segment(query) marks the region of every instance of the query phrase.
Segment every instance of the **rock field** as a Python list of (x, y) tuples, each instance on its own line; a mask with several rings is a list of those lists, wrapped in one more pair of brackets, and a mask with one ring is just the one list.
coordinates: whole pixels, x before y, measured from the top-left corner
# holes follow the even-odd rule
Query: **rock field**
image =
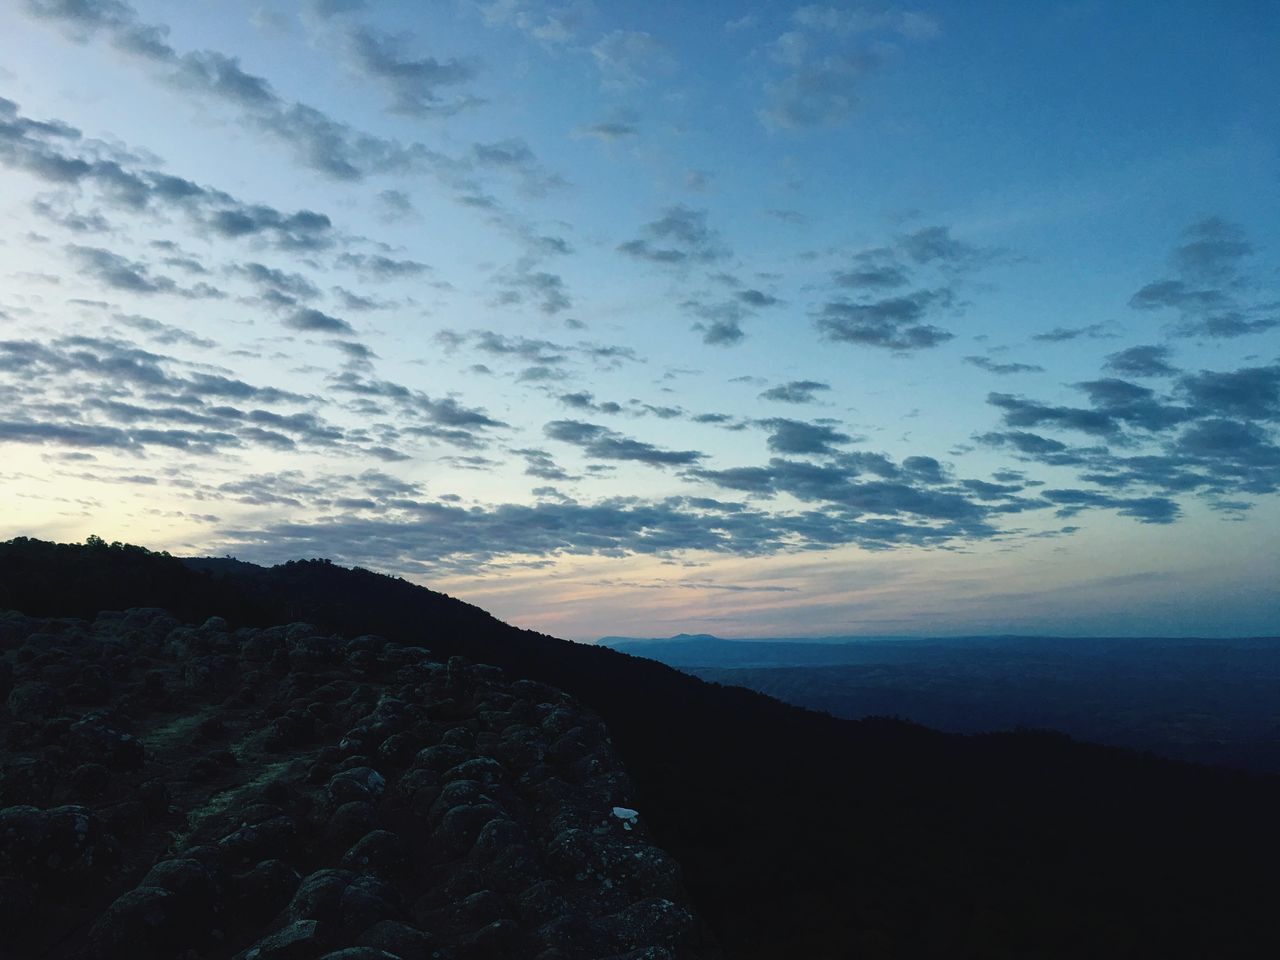
[(644, 813), (598, 717), (551, 687), (454, 657), (439, 663), (427, 649), (393, 644), (371, 635), (346, 641), (304, 624), (232, 631), (218, 618), (189, 627), (157, 609), (131, 609), (87, 621), (0, 614), (0, 917), (5, 957), (148, 958), (267, 960), (485, 960), (489, 958), (689, 960), (719, 956), (690, 909), (676, 862), (647, 838)]

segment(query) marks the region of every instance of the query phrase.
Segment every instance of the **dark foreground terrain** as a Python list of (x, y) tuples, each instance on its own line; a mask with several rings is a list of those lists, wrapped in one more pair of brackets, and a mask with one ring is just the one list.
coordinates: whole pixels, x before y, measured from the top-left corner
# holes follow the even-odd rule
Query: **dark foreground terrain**
[[(508, 627), (471, 606), (398, 580), (313, 560), (264, 569), (227, 560), (185, 562), (132, 547), (56, 545), (21, 539), (0, 545), (0, 605), (31, 617), (94, 618), (98, 611), (164, 607), (187, 631), (151, 612), (70, 625), (6, 619), (2, 643), (4, 808), (0, 842), (0, 900), (9, 953), (67, 957), (71, 947), (124, 948), (128, 957), (227, 957), (275, 933), (277, 956), (304, 959), (378, 936), (376, 948), (400, 956), (607, 956), (645, 947), (638, 957), (947, 957), (1267, 957), (1280, 955), (1277, 912), (1280, 784), (1273, 778), (1199, 768), (1033, 732), (962, 738), (891, 720), (845, 721), (797, 709), (752, 692), (705, 683), (661, 664)], [(113, 650), (102, 636), (133, 622), (147, 639)], [(301, 621), (316, 625), (247, 634), (241, 627), (279, 627)], [(641, 811), (632, 831), (613, 805)]]
[(526, 680), (507, 683), (496, 668), (455, 657), (441, 664), (424, 648), (323, 635), (307, 624), (231, 631), (220, 618), (185, 627), (159, 609), (132, 609), (87, 621), (0, 614), (0, 643), (14, 652), (0, 834), (7, 956), (241, 957), (245, 960), (540, 957), (703, 957), (674, 860), (646, 841), (630, 787), (598, 718), (555, 689)]

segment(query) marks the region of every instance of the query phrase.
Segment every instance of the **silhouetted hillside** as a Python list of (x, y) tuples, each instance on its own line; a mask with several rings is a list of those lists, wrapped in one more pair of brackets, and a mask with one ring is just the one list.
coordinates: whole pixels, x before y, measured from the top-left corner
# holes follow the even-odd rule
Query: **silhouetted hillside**
[(1204, 770), (1037, 733), (962, 738), (888, 720), (844, 721), (794, 708), (756, 693), (703, 682), (660, 664), (511, 627), (464, 603), (393, 578), (309, 560), (266, 569), (223, 561), (181, 562), (134, 548), (61, 546), (21, 539), (0, 546), (0, 605), (40, 616), (92, 615), (97, 609), (160, 605), (191, 621), (220, 614), (236, 625), (272, 625), (303, 619), (346, 635), (380, 634), (395, 642), (429, 647), (439, 659), (457, 654), (562, 688), (602, 715), (635, 784), (636, 802), (659, 844), (679, 859), (693, 902), (731, 957), (907, 957), (1280, 956), (1280, 929), (1274, 921), (1280, 785), (1275, 779)]

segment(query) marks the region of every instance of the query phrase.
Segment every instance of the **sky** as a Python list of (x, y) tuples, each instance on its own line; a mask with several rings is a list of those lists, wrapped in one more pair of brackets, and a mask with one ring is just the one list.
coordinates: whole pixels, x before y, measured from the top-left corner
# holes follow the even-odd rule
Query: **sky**
[(316, 556), (402, 576), (480, 605), (509, 622), (573, 639), (700, 632), (739, 637), (992, 633), (1211, 636), (1280, 634), (1280, 6), (1269, 2), (806, 4), (481, 0), (168, 3), (118, 0), (11, 0), (0, 14), (0, 535), (78, 541), (91, 534), (185, 555), (231, 555), (260, 564)]

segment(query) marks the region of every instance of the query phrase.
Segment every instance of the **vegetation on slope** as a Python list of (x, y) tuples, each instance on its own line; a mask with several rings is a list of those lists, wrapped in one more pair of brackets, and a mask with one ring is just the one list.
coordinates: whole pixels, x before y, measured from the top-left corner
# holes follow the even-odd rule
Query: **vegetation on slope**
[(731, 957), (912, 957), (1280, 956), (1280, 929), (1274, 920), (1280, 781), (1195, 768), (1038, 733), (960, 738), (889, 720), (843, 721), (788, 706), (750, 691), (708, 684), (657, 663), (509, 627), (468, 604), (393, 578), (310, 560), (265, 569), (230, 561), (183, 562), (123, 546), (67, 546), (17, 539), (0, 547), (0, 604), (34, 615), (86, 616), (99, 609), (159, 605), (190, 621), (220, 614), (234, 625), (272, 625), (303, 619), (350, 636), (370, 633), (500, 666), (510, 674), (559, 686), (602, 715), (635, 783), (637, 802), (657, 841), (680, 861), (693, 902)]

